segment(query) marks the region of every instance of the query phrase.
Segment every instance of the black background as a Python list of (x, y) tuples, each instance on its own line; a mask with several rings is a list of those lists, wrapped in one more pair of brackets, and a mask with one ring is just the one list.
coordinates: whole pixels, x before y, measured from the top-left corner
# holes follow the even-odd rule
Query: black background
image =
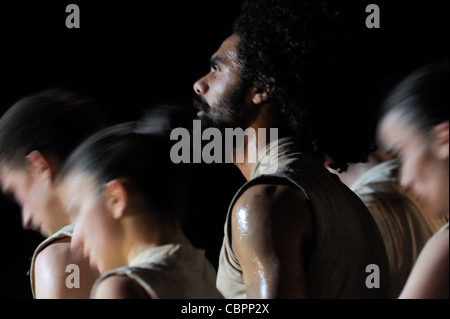
[[(190, 107), (193, 95), (192, 84), (209, 69), (208, 59), (231, 32), (232, 22), (240, 7), (240, 1), (168, 1), (126, 1), (121, 2), (101, 1), (20, 1), (0, 5), (0, 114), (23, 96), (56, 86), (76, 89), (96, 98), (117, 122), (138, 119), (145, 108), (162, 103), (174, 103)], [(387, 88), (408, 72), (436, 58), (448, 57), (448, 14), (446, 1), (355, 1), (355, 5), (361, 8), (361, 28), (365, 36), (360, 43), (373, 58), (367, 61), (367, 78), (360, 80), (374, 88), (368, 98), (377, 101)], [(223, 224), (228, 205), (234, 193), (244, 180), (239, 171), (231, 164), (193, 164), (190, 171), (192, 184), (187, 191), (190, 206), (185, 231), (195, 245), (206, 250), (207, 256), (216, 267), (223, 236)], [(21, 229), (20, 209), (13, 203), (7, 203), (0, 197), (1, 228), (0, 233), (0, 290), (1, 298), (32, 298), (26, 274), (33, 250), (43, 238), (39, 234)], [(364, 26), (365, 6), (369, 3), (379, 4), (381, 12), (381, 28), (368, 30)], [(76, 3), (80, 6), (81, 29), (66, 29), (66, 5)]]

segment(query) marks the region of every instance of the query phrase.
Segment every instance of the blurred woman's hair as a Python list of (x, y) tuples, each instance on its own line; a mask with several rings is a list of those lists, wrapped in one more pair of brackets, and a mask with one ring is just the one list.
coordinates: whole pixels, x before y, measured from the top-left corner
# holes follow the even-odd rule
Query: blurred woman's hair
[(12, 105), (2, 116), (0, 120), (0, 161), (9, 166), (23, 168), (26, 162), (25, 158), (30, 152), (37, 150), (46, 155), (50, 155), (63, 163), (67, 156), (85, 139), (95, 132), (111, 124), (105, 112), (101, 110), (93, 99), (73, 91), (58, 88), (44, 91), (24, 97)]
[(172, 143), (169, 137), (171, 128), (175, 125), (187, 122), (184, 117), (189, 113), (183, 113), (178, 109), (165, 106), (149, 111), (143, 119), (139, 121), (118, 124), (100, 131), (89, 138), (78, 147), (69, 157), (61, 173), (62, 180), (73, 174), (86, 173), (92, 176), (97, 190), (101, 192), (105, 184), (112, 180), (122, 180), (128, 191), (139, 194), (159, 220), (178, 223), (183, 205), (185, 190), (185, 177), (183, 165), (173, 163), (170, 158), (170, 151)]
[(410, 74), (395, 87), (387, 97), (380, 110), (380, 118), (384, 117), (387, 113), (393, 110), (400, 112), (405, 120), (419, 128), (426, 134), (436, 125), (449, 120), (448, 105), (449, 107), (449, 59), (443, 59), (425, 66)]

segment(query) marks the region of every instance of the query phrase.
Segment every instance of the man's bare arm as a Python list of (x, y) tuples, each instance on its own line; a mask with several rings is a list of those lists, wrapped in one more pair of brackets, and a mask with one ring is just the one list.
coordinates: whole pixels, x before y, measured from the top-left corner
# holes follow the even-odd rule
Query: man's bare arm
[(245, 191), (233, 207), (232, 218), (232, 243), (233, 249), (243, 271), (245, 285), (248, 298), (307, 298), (304, 254), (311, 247), (312, 229), (312, 218), (307, 199), (302, 192), (291, 187), (282, 185), (256, 185)]

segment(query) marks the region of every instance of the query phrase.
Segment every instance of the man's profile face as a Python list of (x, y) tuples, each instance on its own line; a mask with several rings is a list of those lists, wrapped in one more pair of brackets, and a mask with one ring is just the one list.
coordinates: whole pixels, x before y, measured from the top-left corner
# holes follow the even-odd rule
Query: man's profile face
[(203, 121), (212, 126), (221, 128), (228, 127), (246, 127), (249, 123), (250, 112), (247, 106), (249, 103), (248, 90), (242, 82), (240, 77), (241, 67), (238, 59), (236, 50), (240, 39), (238, 35), (232, 35), (227, 38), (213, 55), (210, 61), (210, 72), (194, 83), (194, 90), (198, 97), (194, 102), (195, 106), (198, 110), (197, 116)]

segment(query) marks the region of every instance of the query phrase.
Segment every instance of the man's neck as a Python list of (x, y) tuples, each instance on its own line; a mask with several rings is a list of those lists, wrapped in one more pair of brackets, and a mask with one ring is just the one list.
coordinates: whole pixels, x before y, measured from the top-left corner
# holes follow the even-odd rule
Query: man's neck
[[(244, 138), (244, 146), (236, 145), (233, 151), (234, 155), (233, 156), (233, 162), (240, 170), (243, 175), (247, 181), (250, 179), (252, 168), (254, 164), (250, 159), (257, 158), (258, 154), (258, 149), (262, 149), (262, 147), (266, 147), (268, 143), (267, 141), (264, 145), (258, 145), (258, 128), (251, 127), (255, 131), (251, 130), (252, 133), (247, 136), (249, 137)], [(239, 160), (243, 158), (243, 161)]]
[[(244, 177), (248, 180), (250, 179), (253, 166), (258, 159), (258, 153), (265, 148), (272, 142), (274, 138), (278, 139), (287, 136), (286, 132), (281, 127), (278, 117), (268, 111), (271, 109), (268, 107), (261, 110), (259, 114), (253, 122), (251, 123), (249, 133), (244, 139), (243, 145), (237, 145), (234, 149), (233, 162), (240, 170)], [(273, 134), (273, 130), (276, 130), (276, 135)]]

